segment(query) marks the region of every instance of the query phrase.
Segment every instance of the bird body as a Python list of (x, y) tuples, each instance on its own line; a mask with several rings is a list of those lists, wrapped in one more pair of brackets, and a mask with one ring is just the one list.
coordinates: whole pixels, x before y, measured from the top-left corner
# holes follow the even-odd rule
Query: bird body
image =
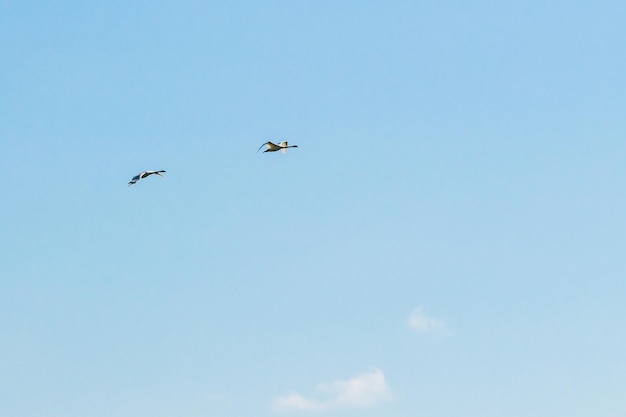
[(134, 184), (141, 179), (142, 179), (154, 174), (155, 175), (162, 176), (161, 173), (165, 173), (167, 171), (163, 170), (158, 170), (160, 171), (145, 171), (133, 177), (129, 183), (128, 184), (129, 186)]
[(257, 150), (257, 152), (262, 148), (267, 145), (267, 149), (263, 152), (275, 152), (281, 150), (283, 154), (284, 153), (286, 152), (288, 148), (296, 148), (299, 146), (295, 145), (288, 145), (287, 141), (280, 142), (279, 144), (274, 144), (273, 142), (269, 141), (265, 143)]

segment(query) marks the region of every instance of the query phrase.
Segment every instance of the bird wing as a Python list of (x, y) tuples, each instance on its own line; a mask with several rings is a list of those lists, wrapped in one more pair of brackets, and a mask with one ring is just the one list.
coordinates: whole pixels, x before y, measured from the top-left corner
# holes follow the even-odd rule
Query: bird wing
[(280, 143), (279, 146), (284, 148), (288, 146), (288, 142), (286, 141), (284, 141)]
[(132, 185), (136, 183), (140, 178), (140, 177), (141, 176), (137, 175), (135, 176), (134, 176), (128, 184), (128, 185)]
[(270, 147), (270, 150), (272, 146), (276, 146), (273, 143), (268, 141), (269, 142), (267, 142), (260, 146), (258, 150), (257, 151), (257, 152), (265, 146), (267, 145), (269, 149)]

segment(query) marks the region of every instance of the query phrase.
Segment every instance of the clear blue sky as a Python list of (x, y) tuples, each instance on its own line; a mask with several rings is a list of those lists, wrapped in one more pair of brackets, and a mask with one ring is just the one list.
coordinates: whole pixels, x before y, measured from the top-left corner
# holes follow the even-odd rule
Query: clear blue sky
[[(0, 1), (0, 286), (0, 415), (9, 417), (239, 417), (307, 416), (436, 417), (621, 417), (626, 415), (626, 254), (626, 76), (626, 4), (622, 1), (231, 1), (96, 1)], [(267, 139), (300, 145), (287, 153), (255, 153)], [(149, 169), (166, 169), (165, 178), (151, 177), (127, 188), (131, 176)]]

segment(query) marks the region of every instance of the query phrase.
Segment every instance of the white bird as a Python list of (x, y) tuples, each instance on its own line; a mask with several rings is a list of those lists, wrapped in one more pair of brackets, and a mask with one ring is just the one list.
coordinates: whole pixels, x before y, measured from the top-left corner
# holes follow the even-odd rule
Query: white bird
[(262, 148), (267, 145), (267, 149), (263, 152), (275, 152), (279, 150), (283, 151), (282, 152), (282, 153), (286, 153), (287, 149), (290, 148), (296, 148), (299, 146), (295, 145), (288, 145), (288, 141), (284, 141), (278, 144), (274, 144), (270, 140), (262, 145), (261, 146), (257, 151), (257, 152)]
[(145, 171), (133, 177), (129, 183), (128, 182), (128, 186), (130, 186), (134, 184), (141, 179), (142, 179), (154, 174), (162, 177), (161, 173), (167, 172), (164, 170), (160, 170), (158, 171)]

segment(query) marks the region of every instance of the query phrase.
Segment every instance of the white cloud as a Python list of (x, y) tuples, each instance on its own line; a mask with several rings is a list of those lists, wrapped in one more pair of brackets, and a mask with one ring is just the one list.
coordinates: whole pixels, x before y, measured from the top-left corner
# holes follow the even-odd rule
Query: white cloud
[(295, 393), (287, 396), (281, 397), (274, 399), (274, 408), (278, 411), (310, 411), (317, 410), (323, 408), (322, 403), (317, 402), (306, 398), (299, 394)]
[(428, 332), (440, 332), (444, 330), (444, 324), (440, 321), (430, 317), (426, 315), (422, 312), (420, 308), (416, 308), (411, 314), (407, 320), (407, 326), (417, 332), (423, 333)]
[(341, 380), (318, 385), (316, 389), (321, 399), (310, 399), (296, 393), (274, 399), (273, 408), (277, 411), (320, 411), (341, 408), (364, 408), (373, 406), (383, 401), (392, 400), (391, 392), (385, 380), (384, 374), (376, 369), (371, 372), (362, 374), (348, 380)]

